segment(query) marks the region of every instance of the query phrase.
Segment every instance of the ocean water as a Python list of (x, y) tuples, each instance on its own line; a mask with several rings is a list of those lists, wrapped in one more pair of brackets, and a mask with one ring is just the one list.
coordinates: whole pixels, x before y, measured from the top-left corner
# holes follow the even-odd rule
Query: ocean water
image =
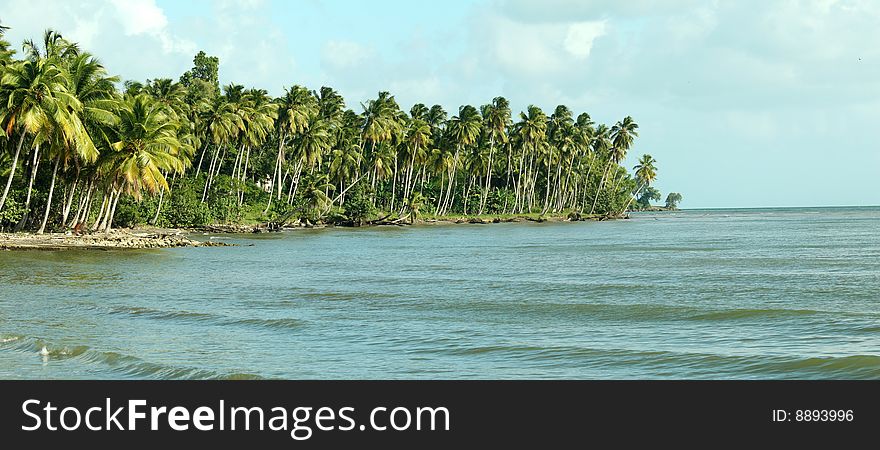
[[(200, 379), (211, 378), (367, 379), (643, 379), (880, 379), (880, 208), (702, 210), (636, 214), (629, 220), (607, 222), (478, 224), (306, 230), (267, 235), (199, 236), (236, 242), (237, 247), (123, 251), (0, 252), (0, 378)], [(44, 344), (51, 353), (45, 358), (38, 353)]]

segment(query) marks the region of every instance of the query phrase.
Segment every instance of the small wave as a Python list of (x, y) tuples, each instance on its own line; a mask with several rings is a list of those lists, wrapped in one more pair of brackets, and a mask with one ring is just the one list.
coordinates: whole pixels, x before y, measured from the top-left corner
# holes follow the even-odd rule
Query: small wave
[(17, 341), (17, 340), (21, 339), (21, 336), (10, 336), (6, 337), (0, 337), (0, 344), (3, 344)]
[(111, 351), (102, 351), (83, 345), (61, 345), (30, 337), (19, 337), (9, 350), (31, 353), (38, 357), (39, 350), (45, 345), (49, 353), (46, 357), (48, 363), (62, 363), (67, 360), (74, 360), (83, 363), (106, 366), (112, 374), (139, 379), (262, 379), (259, 375), (245, 372), (222, 372), (206, 369), (174, 366), (149, 362), (134, 356)]
[(793, 317), (820, 314), (820, 311), (810, 310), (788, 309), (730, 309), (728, 310), (719, 310), (695, 315), (689, 318), (693, 320), (701, 320), (714, 321), (747, 319), (760, 318), (772, 318)]
[(237, 325), (258, 326), (279, 329), (294, 329), (302, 327), (304, 325), (304, 321), (292, 318), (268, 319), (260, 319), (253, 318), (249, 319), (240, 319), (227, 321), (230, 324)]
[(157, 319), (174, 319), (196, 321), (216, 320), (220, 317), (214, 314), (185, 311), (165, 311), (142, 307), (116, 307), (110, 310), (111, 314), (124, 314), (142, 317), (147, 317)]
[(447, 347), (423, 348), (417, 353), (439, 353), (463, 357), (490, 357), (537, 364), (546, 368), (561, 367), (596, 368), (607, 370), (611, 367), (627, 367), (629, 372), (640, 378), (683, 378), (738, 379), (749, 378), (774, 379), (880, 379), (880, 355), (863, 355), (812, 357), (751, 355), (727, 355), (712, 353), (661, 351), (558, 346), (500, 345), (474, 346), (472, 347)]

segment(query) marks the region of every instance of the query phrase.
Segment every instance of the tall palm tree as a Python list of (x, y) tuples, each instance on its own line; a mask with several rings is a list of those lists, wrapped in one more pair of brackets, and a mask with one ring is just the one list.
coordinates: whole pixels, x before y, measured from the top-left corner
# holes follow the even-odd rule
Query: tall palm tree
[[(118, 120), (114, 112), (118, 107), (119, 99), (115, 85), (119, 81), (118, 77), (108, 75), (103, 65), (88, 52), (80, 52), (66, 60), (68, 79), (68, 90), (75, 95), (82, 105), (80, 119), (84, 126), (94, 145), (78, 146), (59, 155), (59, 161), (64, 169), (74, 165), (73, 179), (68, 181), (67, 195), (62, 206), (62, 224), (66, 223), (80, 179), (81, 170), (84, 166), (94, 162), (98, 156), (98, 146), (106, 146), (109, 130)], [(45, 230), (51, 200), (50, 196), (40, 229)]]
[[(278, 104), (271, 101), (266, 90), (260, 89), (247, 89), (242, 96), (245, 104), (243, 122), (245, 126), (244, 130), (241, 134), (241, 139), (245, 152), (243, 158), (240, 157), (234, 173), (238, 175), (239, 185), (244, 184), (249, 170), (251, 152), (252, 148), (259, 148), (265, 143), (274, 129), (277, 114)], [(239, 207), (244, 203), (244, 190), (239, 188), (237, 195)]]
[(432, 134), (430, 125), (421, 118), (414, 118), (407, 124), (406, 134), (404, 138), (404, 146), (409, 156), (409, 160), (406, 169), (406, 175), (404, 181), (404, 190), (402, 196), (404, 198), (408, 198), (413, 189), (414, 180), (413, 175), (415, 171), (416, 162), (424, 164), (427, 157), (427, 150), (432, 142)]
[(500, 96), (493, 99), (492, 104), (485, 106), (483, 113), (485, 130), (489, 137), (490, 144), (489, 155), (485, 175), (485, 183), (482, 192), (478, 214), (482, 214), (484, 210), (488, 194), (491, 188), (492, 170), (494, 153), (496, 143), (506, 144), (508, 141), (508, 136), (506, 131), (510, 124), (511, 118), (511, 112), (508, 100)]
[(17, 133), (17, 139), (10, 172), (0, 202), (0, 212), (3, 209), (13, 180), (23, 145), (27, 136), (36, 136), (39, 132), (46, 136), (57, 133), (58, 141), (76, 148), (86, 154), (94, 152), (94, 146), (80, 119), (82, 105), (73, 93), (68, 91), (67, 75), (57, 57), (41, 57), (32, 55), (23, 61), (9, 65), (4, 69), (0, 83), (0, 125), (8, 138)]
[(111, 139), (110, 152), (102, 157), (101, 168), (110, 181), (110, 203), (101, 225), (105, 231), (111, 229), (115, 211), (120, 195), (127, 194), (139, 200), (144, 193), (155, 194), (168, 189), (165, 173), (183, 171), (184, 163), (180, 154), (181, 144), (177, 137), (177, 122), (170, 120), (170, 114), (165, 107), (147, 95), (142, 94), (135, 97), (129, 97), (122, 104), (117, 112), (119, 120)]
[(610, 130), (610, 146), (608, 149), (608, 160), (597, 190), (591, 210), (590, 214), (594, 213), (596, 204), (608, 171), (612, 165), (619, 165), (625, 158), (629, 148), (633, 145), (634, 138), (638, 136), (638, 126), (630, 116), (626, 116), (622, 121), (618, 121)]
[(459, 162), (462, 149), (475, 143), (480, 135), (481, 129), (482, 119), (477, 109), (470, 105), (464, 105), (460, 107), (458, 115), (452, 117), (447, 124), (447, 132), (451, 141), (455, 147), (455, 152), (452, 158), (452, 164), (449, 174), (449, 180), (446, 195), (445, 206), (440, 214), (444, 214), (452, 204), (452, 195), (456, 179), (456, 172)]
[(317, 110), (318, 106), (315, 98), (307, 88), (296, 85), (285, 90), (285, 95), (278, 100), (278, 116), (275, 127), (278, 137), (278, 147), (273, 175), (271, 184), (272, 188), (264, 214), (268, 213), (273, 197), (281, 198), (283, 179), (281, 170), (285, 161), (285, 146), (288, 139), (302, 133), (309, 125), (310, 119)]
[[(528, 203), (528, 210), (531, 211), (534, 199), (536, 180), (538, 175), (535, 169), (536, 157), (546, 145), (547, 131), (547, 117), (539, 107), (530, 104), (526, 112), (520, 112), (520, 119), (515, 128), (522, 147), (517, 194), (520, 212)], [(523, 167), (528, 156), (528, 165)]]
[[(223, 159), (221, 155), (228, 145), (233, 142), (244, 128), (244, 124), (239, 103), (239, 98), (233, 89), (233, 102), (227, 96), (218, 96), (212, 101), (209, 107), (203, 110), (201, 118), (206, 136), (202, 158), (207, 151), (208, 142), (214, 144), (214, 151), (208, 168), (201, 201), (205, 202), (211, 185), (215, 176), (219, 171), (219, 166)], [(196, 177), (201, 169), (202, 160), (199, 160)]]

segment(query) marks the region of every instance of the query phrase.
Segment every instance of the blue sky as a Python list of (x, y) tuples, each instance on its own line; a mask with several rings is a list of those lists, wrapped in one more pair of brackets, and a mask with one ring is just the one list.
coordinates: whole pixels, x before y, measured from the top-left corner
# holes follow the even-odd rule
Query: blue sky
[(731, 207), (880, 204), (880, 194), (874, 184), (880, 168), (880, 150), (875, 130), (880, 122), (880, 21), (880, 1), (668, 1), (500, 0), (429, 2), (398, 1), (146, 0), (19, 1), (0, 0), (0, 21), (11, 28), (7, 37), (14, 42), (37, 37), (50, 26), (99, 56), (111, 72), (128, 79), (177, 77), (190, 66), (193, 54), (201, 49), (221, 58), (220, 81), (267, 88), (274, 95), (293, 84), (336, 87), (354, 109), (381, 90), (390, 90), (405, 109), (415, 102), (440, 103), (453, 112), (462, 104), (485, 104), (498, 94), (508, 98), (516, 112), (533, 103), (549, 112), (560, 103), (608, 124), (631, 114), (640, 125), (641, 135), (628, 157), (629, 168), (642, 153), (651, 153), (659, 162), (658, 190), (682, 192), (685, 207)]

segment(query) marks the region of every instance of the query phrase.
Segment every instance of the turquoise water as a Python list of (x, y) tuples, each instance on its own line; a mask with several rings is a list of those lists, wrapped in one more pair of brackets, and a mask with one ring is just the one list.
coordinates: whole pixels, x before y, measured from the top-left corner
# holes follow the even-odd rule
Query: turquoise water
[[(713, 210), (636, 214), (631, 220), (606, 222), (437, 225), (351, 229), (300, 230), (270, 235), (217, 236), (242, 246), (136, 251), (0, 252), (0, 378), (292, 378), (296, 379), (629, 378), (880, 378), (880, 208)], [(51, 353), (46, 358), (37, 353), (44, 344)]]

